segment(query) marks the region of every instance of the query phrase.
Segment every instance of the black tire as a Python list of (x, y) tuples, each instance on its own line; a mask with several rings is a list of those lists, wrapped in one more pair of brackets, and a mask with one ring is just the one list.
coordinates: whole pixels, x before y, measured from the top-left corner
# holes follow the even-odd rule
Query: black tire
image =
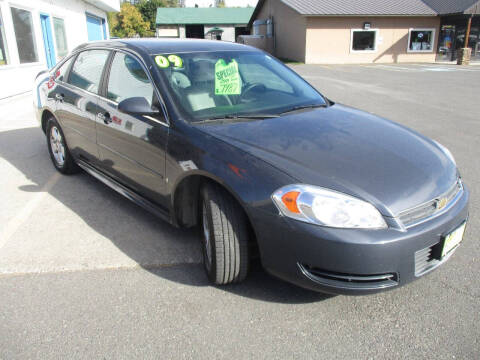
[[(201, 230), (203, 249), (204, 267), (210, 281), (216, 284), (221, 285), (240, 282), (244, 280), (248, 272), (249, 257), (248, 250), (248, 230), (246, 218), (244, 213), (234, 198), (223, 189), (217, 185), (209, 183), (203, 186), (201, 192), (200, 216)], [(209, 231), (209, 242), (207, 239), (207, 231)], [(210, 257), (208, 252), (210, 248)], [(208, 230), (204, 227), (207, 226)]]
[[(64, 134), (60, 126), (54, 117), (50, 117), (47, 121), (46, 132), (47, 142), (48, 148), (52, 162), (56, 169), (63, 174), (72, 174), (76, 173), (80, 171), (80, 169), (73, 159), (66, 143)], [(55, 140), (54, 133), (60, 135)], [(59, 145), (63, 147), (63, 151), (61, 153)], [(60, 160), (63, 158), (63, 161)]]

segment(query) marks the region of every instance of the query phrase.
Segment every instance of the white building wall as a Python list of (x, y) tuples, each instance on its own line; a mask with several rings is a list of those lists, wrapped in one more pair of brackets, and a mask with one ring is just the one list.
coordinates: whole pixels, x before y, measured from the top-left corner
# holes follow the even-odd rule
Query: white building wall
[(235, 42), (235, 27), (232, 25), (205, 25), (204, 28), (206, 34), (209, 30), (210, 30), (215, 27), (222, 28), (220, 29), (224, 30), (222, 34), (222, 41), (226, 41)]
[(179, 31), (178, 26), (174, 25), (170, 25), (172, 26), (158, 26), (156, 29), (156, 37), (163, 37), (174, 38), (179, 37)]
[(186, 30), (185, 25), (180, 25), (179, 28), (179, 37), (181, 38), (185, 38), (186, 36)]
[[(40, 71), (47, 68), (45, 51), (43, 43), (43, 38), (40, 21), (40, 13), (50, 15), (52, 23), (52, 17), (62, 18), (64, 21), (68, 48), (69, 52), (79, 45), (88, 41), (86, 17), (87, 12), (107, 20), (105, 11), (82, 0), (0, 0), (0, 9), (5, 28), (6, 41), (8, 49), (8, 56), (9, 60), (8, 65), (0, 65), (0, 99), (25, 92), (30, 91), (35, 77)], [(20, 64), (14, 30), (10, 6), (30, 11), (32, 15), (35, 40), (37, 48), (37, 54), (39, 61), (35, 63), (24, 64)], [(107, 37), (108, 39), (108, 23), (106, 23)]]

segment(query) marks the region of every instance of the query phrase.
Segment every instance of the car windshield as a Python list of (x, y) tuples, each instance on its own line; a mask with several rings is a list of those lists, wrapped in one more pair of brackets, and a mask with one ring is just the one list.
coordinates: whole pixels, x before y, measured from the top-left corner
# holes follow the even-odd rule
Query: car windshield
[(187, 121), (196, 122), (212, 119), (235, 119), (243, 116), (252, 118), (271, 117), (288, 111), (307, 107), (326, 106), (327, 102), (320, 94), (301, 78), (284, 65), (265, 53), (254, 51), (214, 51), (208, 52), (158, 54), (153, 57), (159, 71), (183, 115)]

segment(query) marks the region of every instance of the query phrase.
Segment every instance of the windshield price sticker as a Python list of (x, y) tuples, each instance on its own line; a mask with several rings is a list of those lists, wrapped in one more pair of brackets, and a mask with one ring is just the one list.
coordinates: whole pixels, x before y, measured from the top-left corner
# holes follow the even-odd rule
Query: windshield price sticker
[(181, 57), (177, 55), (172, 54), (167, 56), (159, 55), (155, 57), (155, 61), (159, 68), (165, 69), (171, 66), (171, 65), (176, 68), (182, 68), (183, 66), (183, 61)]
[(241, 93), (240, 78), (237, 61), (233, 60), (227, 65), (223, 59), (219, 59), (215, 65), (215, 95), (238, 95)]

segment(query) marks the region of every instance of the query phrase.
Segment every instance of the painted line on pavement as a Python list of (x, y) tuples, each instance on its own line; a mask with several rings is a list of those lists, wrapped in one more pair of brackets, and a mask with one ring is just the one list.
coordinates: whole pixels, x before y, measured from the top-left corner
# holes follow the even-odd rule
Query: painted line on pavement
[(84, 272), (103, 271), (132, 270), (141, 270), (152, 271), (183, 266), (193, 266), (203, 265), (202, 261), (190, 260), (192, 261), (186, 261), (171, 263), (148, 264), (144, 265), (137, 263), (130, 265), (113, 265), (89, 267), (62, 268), (54, 269), (48, 269), (44, 270), (40, 269), (36, 271), (0, 271), (0, 278), (19, 276), (38, 275), (42, 275), (66, 273)]

